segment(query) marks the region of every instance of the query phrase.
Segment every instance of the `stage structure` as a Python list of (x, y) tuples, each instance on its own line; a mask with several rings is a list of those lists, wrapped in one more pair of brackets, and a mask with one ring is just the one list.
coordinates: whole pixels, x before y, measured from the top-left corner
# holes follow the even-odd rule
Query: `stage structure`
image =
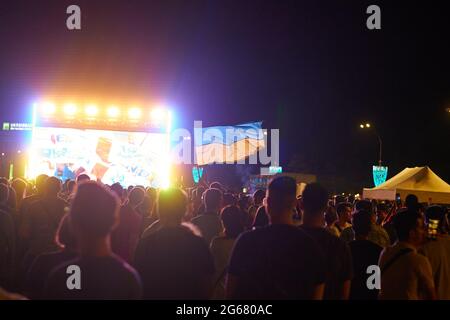
[(98, 106), (93, 104), (67, 103), (56, 103), (44, 101), (35, 103), (33, 107), (33, 119), (31, 144), (29, 152), (28, 177), (32, 178), (43, 173), (65, 179), (74, 179), (82, 173), (88, 174), (93, 180), (100, 180), (107, 185), (117, 182), (126, 187), (130, 185), (139, 185), (165, 188), (169, 186), (170, 174), (170, 143), (171, 115), (170, 111), (163, 108), (142, 108), (131, 106), (110, 105)]

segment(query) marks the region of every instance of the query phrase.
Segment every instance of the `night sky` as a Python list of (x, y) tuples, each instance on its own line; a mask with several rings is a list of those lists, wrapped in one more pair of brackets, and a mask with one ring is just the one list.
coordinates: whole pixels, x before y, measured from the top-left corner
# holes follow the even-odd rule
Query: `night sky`
[[(383, 163), (389, 166), (389, 177), (406, 167), (428, 165), (446, 181), (450, 183), (450, 114), (445, 111), (450, 105), (450, 13), (444, 6), (445, 1), (422, 1), (420, 5), (410, 1), (250, 1), (243, 0), (199, 1), (119, 1), (93, 0), (15, 1), (2, 0), (0, 4), (0, 106), (2, 121), (28, 122), (30, 118), (29, 107), (33, 99), (55, 96), (106, 101), (163, 103), (175, 110), (177, 127), (192, 128), (194, 120), (202, 120), (205, 125), (224, 125), (263, 120), (265, 128), (279, 128), (281, 133), (281, 163), (283, 167), (333, 178), (337, 184), (351, 190), (354, 185), (371, 187), (371, 165), (376, 164), (378, 156), (377, 139), (373, 132), (360, 130), (359, 123), (369, 121), (376, 127), (383, 140)], [(71, 4), (80, 5), (82, 13), (82, 31), (69, 31), (66, 27), (66, 7)], [(381, 7), (382, 29), (371, 31), (366, 28), (366, 7), (374, 3)]]

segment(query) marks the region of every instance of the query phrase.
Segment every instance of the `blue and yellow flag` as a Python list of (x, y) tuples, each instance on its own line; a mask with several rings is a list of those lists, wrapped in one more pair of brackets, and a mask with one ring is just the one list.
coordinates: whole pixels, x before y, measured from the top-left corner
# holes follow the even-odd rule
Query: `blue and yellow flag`
[(219, 126), (203, 128), (195, 128), (194, 138), (195, 142), (195, 149), (196, 163), (199, 165), (212, 164), (210, 163), (231, 164), (240, 161), (245, 161), (246, 158), (256, 154), (259, 149), (265, 147), (264, 134), (261, 126), (262, 122), (249, 123), (232, 126)]

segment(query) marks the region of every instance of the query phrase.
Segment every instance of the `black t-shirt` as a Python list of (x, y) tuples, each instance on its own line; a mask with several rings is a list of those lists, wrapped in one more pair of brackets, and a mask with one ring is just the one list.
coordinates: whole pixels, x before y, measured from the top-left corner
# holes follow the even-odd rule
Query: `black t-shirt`
[(232, 252), (228, 271), (230, 275), (237, 277), (237, 284), (232, 299), (310, 299), (316, 286), (324, 282), (325, 278), (324, 261), (323, 253), (311, 237), (301, 230), (293, 226), (285, 225), (272, 225), (243, 233), (237, 240)]
[[(136, 271), (122, 259), (115, 255), (103, 257), (80, 257), (63, 264), (52, 271), (47, 280), (44, 291), (44, 298), (49, 299), (61, 299), (65, 300), (78, 299), (101, 300), (119, 300), (140, 299), (142, 295), (142, 290), (140, 278)], [(72, 275), (66, 273), (67, 267), (71, 265), (75, 265), (79, 266), (81, 275), (80, 279), (81, 289), (73, 289), (71, 290), (67, 288), (67, 279)]]
[(184, 226), (176, 227), (163, 227), (139, 241), (135, 256), (135, 266), (141, 275), (144, 287), (144, 299), (208, 299), (204, 284), (208, 277), (213, 275), (214, 271), (214, 263), (208, 247), (204, 239), (198, 236), (194, 235), (190, 229)]
[(27, 274), (26, 283), (26, 294), (28, 298), (35, 299), (41, 299), (43, 293), (45, 282), (51, 271), (57, 267), (65, 262), (75, 259), (77, 255), (74, 251), (68, 250), (64, 250), (60, 251), (47, 253), (38, 256), (34, 261), (29, 270)]
[(383, 248), (368, 240), (354, 240), (349, 243), (352, 256), (354, 272), (354, 278), (352, 281), (350, 299), (357, 299), (368, 300), (377, 299), (378, 293), (377, 289), (369, 290), (367, 287), (367, 280), (370, 275), (367, 272), (367, 267), (371, 265), (378, 265), (378, 260)]
[(332, 300), (341, 299), (343, 286), (343, 283), (353, 278), (352, 262), (350, 250), (346, 242), (332, 234), (323, 228), (312, 228), (301, 226), (300, 228), (312, 237), (322, 249), (325, 255), (326, 277), (324, 299), (328, 299)]

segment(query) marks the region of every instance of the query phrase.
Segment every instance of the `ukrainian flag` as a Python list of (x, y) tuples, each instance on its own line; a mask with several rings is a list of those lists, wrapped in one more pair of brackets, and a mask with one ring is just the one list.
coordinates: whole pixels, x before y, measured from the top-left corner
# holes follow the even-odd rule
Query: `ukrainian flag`
[(231, 126), (219, 126), (203, 128), (195, 128), (195, 162), (199, 165), (203, 165), (215, 163), (225, 164), (231, 164), (243, 160), (252, 155), (256, 155), (257, 151), (265, 146), (264, 134), (261, 126), (263, 122), (254, 122)]

